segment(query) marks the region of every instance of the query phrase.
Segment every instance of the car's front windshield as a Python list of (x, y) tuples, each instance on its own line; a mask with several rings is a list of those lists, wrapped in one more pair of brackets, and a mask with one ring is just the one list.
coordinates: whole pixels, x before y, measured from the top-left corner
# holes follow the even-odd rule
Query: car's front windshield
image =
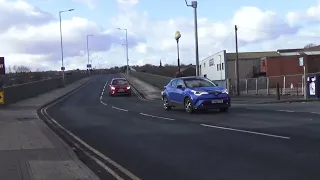
[(114, 80), (112, 81), (112, 85), (126, 85), (127, 83), (127, 81), (125, 80), (119, 79), (121, 80)]
[(203, 87), (213, 87), (217, 86), (216, 84), (206, 79), (196, 78), (187, 78), (189, 79), (184, 79), (184, 80), (186, 87), (190, 88)]

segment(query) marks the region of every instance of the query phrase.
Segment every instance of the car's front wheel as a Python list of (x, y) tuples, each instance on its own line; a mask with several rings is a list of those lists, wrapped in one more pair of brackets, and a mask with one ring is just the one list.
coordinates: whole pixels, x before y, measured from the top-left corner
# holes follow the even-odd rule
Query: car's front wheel
[(165, 95), (163, 98), (163, 105), (165, 110), (171, 110), (172, 108), (172, 107), (169, 103), (169, 101), (167, 97)]
[(192, 100), (188, 97), (187, 97), (184, 102), (184, 105), (186, 112), (190, 113), (190, 114), (194, 112), (194, 109), (192, 104)]

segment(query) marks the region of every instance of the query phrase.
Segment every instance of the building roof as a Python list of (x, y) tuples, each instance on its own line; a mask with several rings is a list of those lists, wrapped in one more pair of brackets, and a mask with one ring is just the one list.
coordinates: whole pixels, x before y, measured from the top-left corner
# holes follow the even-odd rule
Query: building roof
[(297, 52), (303, 50), (303, 48), (298, 48), (294, 49), (280, 49), (276, 51), (279, 53), (284, 53)]
[[(265, 57), (272, 57), (279, 56), (281, 55), (276, 52), (278, 51), (266, 51), (264, 52), (239, 52), (238, 55), (238, 59), (255, 59)], [(236, 58), (236, 53), (226, 53), (228, 61), (229, 60), (235, 60)]]

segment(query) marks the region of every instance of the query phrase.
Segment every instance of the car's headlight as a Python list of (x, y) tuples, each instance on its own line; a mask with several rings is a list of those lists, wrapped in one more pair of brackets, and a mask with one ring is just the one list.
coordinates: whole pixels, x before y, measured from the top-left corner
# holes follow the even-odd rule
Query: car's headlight
[(115, 90), (115, 87), (111, 87), (112, 90)]
[(127, 89), (130, 89), (130, 86), (128, 86)]
[(191, 90), (191, 92), (198, 96), (206, 94), (210, 94), (207, 92), (201, 92), (193, 90)]
[(226, 89), (222, 91), (222, 93), (229, 94), (228, 90)]

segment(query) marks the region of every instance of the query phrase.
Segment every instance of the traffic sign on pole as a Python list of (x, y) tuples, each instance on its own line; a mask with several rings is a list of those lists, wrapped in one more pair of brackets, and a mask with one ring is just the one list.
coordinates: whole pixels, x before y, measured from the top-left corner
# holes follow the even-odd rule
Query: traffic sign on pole
[(0, 91), (0, 104), (4, 104), (4, 91)]
[(299, 64), (300, 66), (304, 66), (304, 59), (305, 58), (301, 57), (299, 59)]
[(4, 57), (0, 57), (0, 75), (5, 75), (5, 66)]

